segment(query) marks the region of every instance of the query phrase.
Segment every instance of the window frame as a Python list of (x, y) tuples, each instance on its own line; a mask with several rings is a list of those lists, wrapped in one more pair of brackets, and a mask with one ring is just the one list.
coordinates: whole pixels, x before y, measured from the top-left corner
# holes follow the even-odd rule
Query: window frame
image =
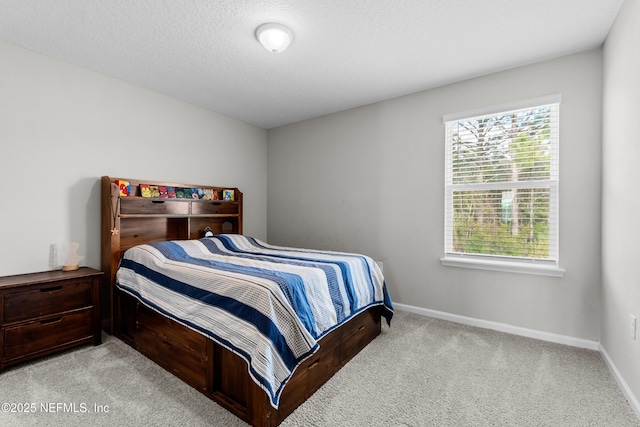
[[(445, 128), (445, 189), (444, 200), (445, 204), (444, 215), (444, 256), (440, 259), (443, 266), (471, 268), (485, 270), (562, 277), (565, 270), (559, 267), (559, 148), (560, 109), (561, 98), (559, 94), (546, 96), (444, 115), (443, 120)], [(550, 189), (549, 200), (549, 211), (556, 213), (554, 232), (549, 235), (549, 240), (555, 240), (550, 247), (549, 259), (543, 259), (484, 254), (459, 253), (453, 252), (451, 247), (453, 240), (453, 193), (457, 190), (473, 188), (481, 189), (485, 184), (453, 184), (451, 169), (452, 156), (449, 149), (451, 142), (447, 140), (449, 135), (447, 128), (448, 123), (477, 118), (482, 116), (497, 115), (513, 112), (517, 110), (531, 109), (556, 103), (557, 113), (556, 129), (552, 129), (552, 139), (555, 146), (555, 161), (551, 162), (550, 180), (543, 182)], [(496, 187), (506, 188), (519, 188), (519, 184), (503, 183)]]

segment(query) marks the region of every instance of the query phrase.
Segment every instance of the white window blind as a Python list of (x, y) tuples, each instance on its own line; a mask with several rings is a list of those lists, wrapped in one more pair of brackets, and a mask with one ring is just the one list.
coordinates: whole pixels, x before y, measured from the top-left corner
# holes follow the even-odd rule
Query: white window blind
[(535, 263), (541, 266), (558, 266), (558, 192), (559, 96), (522, 104), (515, 108), (470, 116), (459, 115), (445, 117), (446, 131), (445, 206), (445, 258), (462, 258), (503, 264), (514, 263)]

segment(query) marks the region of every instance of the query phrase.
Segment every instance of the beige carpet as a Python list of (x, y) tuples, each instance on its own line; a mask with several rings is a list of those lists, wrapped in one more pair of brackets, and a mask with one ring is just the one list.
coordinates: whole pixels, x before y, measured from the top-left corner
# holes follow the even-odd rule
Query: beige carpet
[[(639, 422), (612, 377), (599, 353), (461, 325), (398, 311), (390, 329), (385, 327), (382, 334), (284, 422), (283, 426), (639, 426)], [(0, 374), (0, 400), (36, 410), (31, 413), (0, 412), (0, 426), (246, 426), (241, 421), (113, 337), (108, 336), (100, 347), (86, 347), (9, 369)]]

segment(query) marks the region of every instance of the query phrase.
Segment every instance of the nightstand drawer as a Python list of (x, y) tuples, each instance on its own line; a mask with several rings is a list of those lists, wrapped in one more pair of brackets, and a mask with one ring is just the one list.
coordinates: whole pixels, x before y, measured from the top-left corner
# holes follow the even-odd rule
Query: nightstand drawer
[(3, 330), (4, 336), (4, 356), (10, 358), (22, 356), (53, 348), (83, 338), (92, 338), (92, 308), (81, 311), (52, 317), (33, 322), (25, 323), (12, 327), (8, 327)]
[(26, 290), (17, 290), (5, 294), (4, 301), (4, 322), (11, 322), (30, 319), (32, 318), (49, 315), (79, 308), (87, 307), (92, 305), (92, 283), (87, 280), (78, 280), (74, 281), (68, 281), (61, 283), (53, 283)]

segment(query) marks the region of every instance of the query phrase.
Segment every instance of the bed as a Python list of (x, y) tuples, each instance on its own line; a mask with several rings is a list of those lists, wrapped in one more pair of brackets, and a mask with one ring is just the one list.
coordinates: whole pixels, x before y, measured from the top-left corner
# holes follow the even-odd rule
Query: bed
[[(235, 199), (226, 203), (195, 200), (161, 200), (161, 208), (138, 196), (141, 181), (102, 177), (103, 268), (109, 281), (104, 287), (108, 290), (107, 314), (103, 320), (103, 327), (253, 426), (276, 426), (380, 333), (382, 317), (389, 323), (394, 311), (383, 277), (376, 263), (364, 255), (274, 246), (242, 234), (242, 192), (233, 188)], [(129, 196), (121, 196), (116, 181), (130, 184)], [(215, 203), (216, 208), (204, 208), (201, 203)], [(189, 205), (167, 207), (170, 202)], [(225, 190), (214, 186), (213, 192)]]

